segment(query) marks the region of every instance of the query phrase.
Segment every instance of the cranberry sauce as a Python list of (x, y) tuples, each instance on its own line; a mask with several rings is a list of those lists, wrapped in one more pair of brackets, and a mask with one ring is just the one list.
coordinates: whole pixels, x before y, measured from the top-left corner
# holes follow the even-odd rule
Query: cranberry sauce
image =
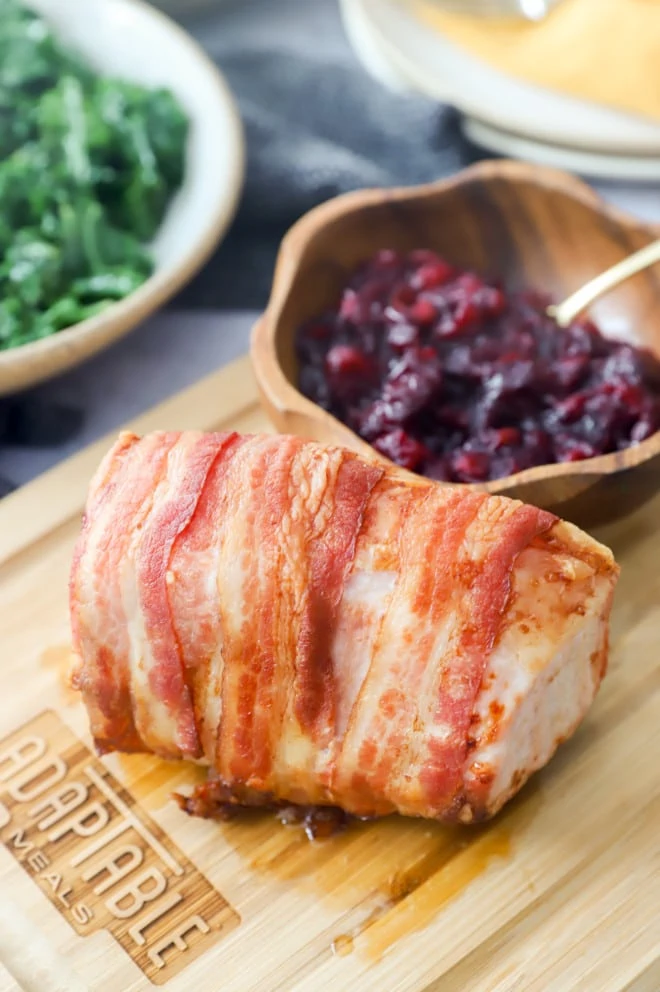
[(336, 309), (306, 323), (298, 332), (299, 387), (305, 395), (338, 418), (395, 463), (434, 479), (458, 482), (494, 480), (536, 465), (579, 460), (625, 448), (643, 440), (660, 428), (660, 362), (650, 352), (604, 338), (592, 322), (582, 318), (563, 330), (544, 312), (550, 300), (537, 292), (509, 292), (471, 272), (457, 269), (431, 251), (421, 250), (403, 254), (384, 249), (353, 274)]

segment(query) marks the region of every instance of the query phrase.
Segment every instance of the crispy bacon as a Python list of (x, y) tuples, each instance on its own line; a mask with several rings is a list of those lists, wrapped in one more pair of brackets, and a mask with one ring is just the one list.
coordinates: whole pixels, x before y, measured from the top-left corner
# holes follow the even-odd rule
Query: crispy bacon
[[(145, 745), (136, 730), (128, 669), (130, 653), (128, 627), (121, 587), (121, 577), (132, 536), (152, 501), (155, 486), (166, 463), (168, 452), (176, 441), (176, 435), (153, 435), (139, 443), (137, 438), (124, 434), (103, 462), (92, 483), (82, 538), (76, 550), (71, 580), (71, 598), (80, 607), (73, 612), (74, 641), (85, 661), (76, 676), (90, 715), (92, 732), (101, 750), (143, 751)], [(121, 521), (121, 530), (117, 530), (117, 521)]]
[(167, 757), (198, 757), (210, 766), (213, 785), (182, 805), (194, 813), (225, 805), (324, 806), (366, 817), (394, 812), (467, 822), (493, 814), (574, 729), (593, 699), (605, 667), (607, 622), (617, 570), (609, 551), (548, 513), (510, 500), (408, 478), (348, 451), (288, 437), (187, 434), (122, 435), (94, 478), (71, 574), (71, 611), (79, 684), (90, 715), (92, 733), (100, 750), (148, 750)]

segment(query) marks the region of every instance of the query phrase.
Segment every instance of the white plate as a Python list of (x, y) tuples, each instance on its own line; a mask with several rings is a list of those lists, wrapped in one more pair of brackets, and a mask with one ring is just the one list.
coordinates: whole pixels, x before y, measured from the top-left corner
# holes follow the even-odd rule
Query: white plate
[[(346, 26), (353, 45), (367, 68), (382, 81), (399, 89), (406, 88), (420, 91), (438, 100), (451, 103), (476, 122), (480, 143), (500, 152), (506, 139), (518, 138), (536, 146), (537, 160), (572, 168), (567, 159), (580, 152), (582, 163), (588, 160), (590, 173), (621, 178), (638, 177), (640, 173), (630, 166), (630, 159), (643, 159), (641, 170), (645, 178), (660, 178), (660, 126), (613, 110), (536, 87), (507, 76), (466, 53), (416, 19), (401, 0), (341, 0)], [(543, 147), (552, 149), (544, 158)], [(560, 163), (563, 150), (568, 153)]]
[(548, 144), (500, 130), (470, 117), (464, 117), (461, 123), (463, 132), (475, 144), (507, 157), (515, 157), (539, 164), (567, 170), (581, 175), (606, 179), (624, 180), (657, 185), (660, 181), (660, 157), (609, 154)]
[(166, 85), (173, 91), (191, 121), (184, 184), (171, 206), (154, 243), (155, 273), (136, 291), (98, 316), (50, 337), (0, 353), (0, 395), (23, 388), (69, 368), (123, 336), (180, 289), (207, 260), (233, 218), (244, 176), (244, 144), (241, 124), (231, 93), (217, 68), (186, 32), (163, 14), (140, 0), (30, 0), (30, 5), (42, 12), (54, 25), (60, 37), (80, 50), (98, 70), (150, 86)]

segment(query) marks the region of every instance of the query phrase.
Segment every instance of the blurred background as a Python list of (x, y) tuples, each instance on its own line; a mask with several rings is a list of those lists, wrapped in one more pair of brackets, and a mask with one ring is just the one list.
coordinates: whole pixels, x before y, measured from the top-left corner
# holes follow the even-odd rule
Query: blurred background
[[(222, 72), (240, 113), (246, 144), (245, 170), (234, 219), (202, 269), (161, 309), (87, 362), (46, 382), (0, 398), (0, 493), (7, 493), (92, 440), (247, 350), (250, 328), (267, 301), (278, 244), (292, 223), (314, 205), (353, 188), (417, 184), (449, 176), (467, 164), (499, 154), (562, 168), (584, 177), (605, 199), (650, 223), (660, 225), (660, 90), (652, 84), (660, 61), (660, 6), (639, 0), (564, 0), (551, 4), (530, 0), (469, 0), (444, 4), (427, 0), (158, 0), (157, 5), (195, 39)], [(81, 9), (75, 1), (40, 0), (39, 10), (65, 27)], [(87, 18), (94, 8), (131, 26), (129, 0), (90, 0)], [(222, 146), (225, 120), (215, 117), (203, 125)], [(176, 93), (178, 65), (171, 64), (172, 87)], [(141, 49), (146, 66), (155, 54)]]

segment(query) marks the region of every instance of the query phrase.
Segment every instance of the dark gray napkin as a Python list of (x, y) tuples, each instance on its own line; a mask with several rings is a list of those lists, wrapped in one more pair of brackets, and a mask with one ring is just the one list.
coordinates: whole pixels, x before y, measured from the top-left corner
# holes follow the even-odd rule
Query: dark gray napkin
[(360, 187), (415, 184), (450, 174), (476, 156), (459, 134), (454, 113), (423, 98), (393, 93), (372, 79), (357, 60), (343, 31), (337, 0), (218, 0), (215, 12), (186, 24), (223, 70), (238, 101), (246, 130), (248, 153), (246, 185), (237, 218), (225, 242), (207, 268), (182, 295), (188, 306), (259, 308), (266, 303), (278, 243), (289, 226), (308, 209), (337, 194)]

